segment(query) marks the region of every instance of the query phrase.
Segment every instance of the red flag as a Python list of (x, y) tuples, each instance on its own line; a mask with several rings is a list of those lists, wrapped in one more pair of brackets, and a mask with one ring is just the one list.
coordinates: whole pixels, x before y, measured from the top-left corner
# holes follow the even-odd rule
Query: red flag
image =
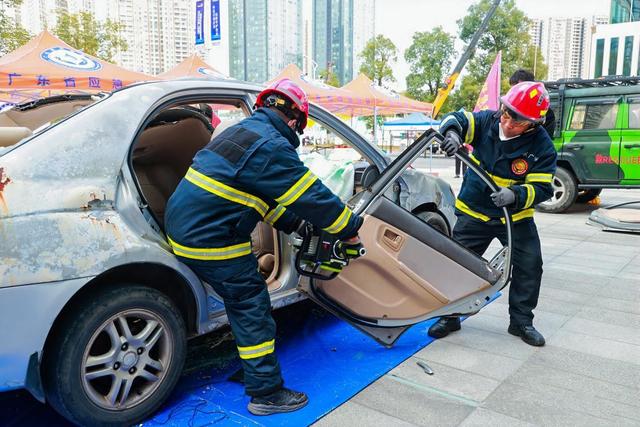
[(490, 110), (498, 110), (499, 106), (500, 87), (501, 79), (501, 51), (499, 51), (489, 73), (480, 93), (476, 104), (473, 111), (476, 112), (489, 109)]

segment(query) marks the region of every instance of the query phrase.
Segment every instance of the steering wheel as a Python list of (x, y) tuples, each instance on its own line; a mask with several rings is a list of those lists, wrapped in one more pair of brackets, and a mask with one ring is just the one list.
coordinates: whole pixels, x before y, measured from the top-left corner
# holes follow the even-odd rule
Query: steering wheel
[(379, 178), (380, 174), (378, 168), (374, 165), (368, 165), (362, 173), (360, 181), (360, 184), (363, 189), (369, 187)]
[(167, 123), (174, 122), (190, 118), (195, 118), (201, 121), (206, 127), (210, 133), (213, 133), (214, 129), (209, 119), (200, 111), (192, 107), (183, 106), (181, 107), (168, 109), (161, 112), (153, 119), (149, 126), (154, 126), (164, 122)]

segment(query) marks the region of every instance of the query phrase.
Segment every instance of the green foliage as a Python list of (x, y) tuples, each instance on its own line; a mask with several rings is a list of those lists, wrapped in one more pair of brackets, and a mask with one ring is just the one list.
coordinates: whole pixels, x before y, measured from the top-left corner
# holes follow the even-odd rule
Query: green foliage
[[(358, 120), (359, 120), (365, 124), (366, 128), (369, 132), (373, 130), (374, 117), (372, 114), (371, 116), (367, 116), (359, 117)], [(376, 120), (378, 132), (380, 135), (381, 133), (382, 126), (385, 120), (385, 118), (381, 116), (378, 115)]]
[(410, 65), (410, 74), (406, 77), (407, 92), (411, 98), (429, 102), (434, 100), (438, 90), (443, 84), (451, 68), (452, 60), (455, 54), (454, 37), (446, 32), (439, 26), (429, 32), (418, 32), (413, 35), (413, 44), (405, 51), (404, 58)]
[(391, 82), (395, 81), (391, 65), (397, 61), (397, 48), (391, 40), (379, 34), (367, 42), (364, 49), (359, 56), (363, 61), (359, 71), (367, 76), (379, 86), (386, 82)]
[(338, 87), (340, 86), (340, 82), (336, 73), (334, 73), (332, 69), (325, 69), (320, 71), (319, 76), (326, 84), (331, 86)]
[(21, 26), (7, 15), (5, 11), (6, 9), (18, 6), (22, 3), (22, 0), (0, 0), (0, 56), (10, 52), (25, 44), (32, 36)]
[(56, 27), (52, 30), (58, 37), (73, 47), (86, 53), (97, 57), (106, 61), (111, 61), (116, 53), (121, 50), (127, 50), (128, 46), (126, 42), (119, 34), (123, 27), (118, 23), (108, 20), (104, 23), (100, 23), (94, 19), (91, 13), (87, 12), (80, 12), (76, 14), (70, 14), (64, 11), (58, 13), (58, 21)]
[[(467, 75), (462, 79), (462, 83), (452, 102), (454, 109), (462, 108), (473, 109), (480, 91), (498, 51), (502, 51), (502, 62), (501, 73), (502, 77), (501, 90), (505, 93), (509, 86), (508, 80), (512, 73), (519, 68), (533, 70), (535, 49), (528, 33), (530, 21), (521, 10), (516, 7), (514, 0), (503, 0), (478, 43), (476, 52), (467, 65)], [(462, 19), (457, 21), (459, 29), (459, 37), (468, 44), (492, 4), (492, 0), (481, 0), (468, 9), (468, 14)], [(543, 79), (546, 75), (546, 68), (539, 48), (536, 62), (536, 78)]]

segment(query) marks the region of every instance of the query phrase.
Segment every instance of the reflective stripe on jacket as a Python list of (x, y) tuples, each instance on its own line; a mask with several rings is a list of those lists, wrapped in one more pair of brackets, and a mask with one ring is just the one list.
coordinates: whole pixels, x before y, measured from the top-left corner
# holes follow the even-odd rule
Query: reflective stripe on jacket
[(176, 255), (204, 261), (218, 261), (241, 257), (251, 253), (250, 236), (258, 221), (264, 221), (287, 233), (293, 232), (301, 217), (339, 237), (349, 237), (356, 234), (363, 220), (356, 216), (301, 162), (295, 149), (299, 143), (298, 137), (275, 112), (260, 108), (252, 116), (225, 130), (197, 153), (190, 168), (167, 203), (165, 218), (166, 231)]
[[(515, 192), (516, 198), (514, 205), (510, 209), (514, 221), (533, 217), (535, 205), (549, 199), (552, 194), (552, 178), (555, 173), (557, 153), (546, 131), (540, 125), (515, 138), (505, 141), (499, 139), (499, 119), (494, 111), (483, 111), (476, 113), (460, 111), (449, 114), (443, 118), (439, 130), (443, 134), (450, 130), (458, 132), (463, 140), (474, 148), (470, 158), (494, 179), (497, 185), (510, 188)], [(485, 221), (502, 216), (502, 209), (495, 206), (490, 198), (491, 190), (478, 175), (469, 169), (465, 174), (464, 181), (456, 205), (457, 211)]]

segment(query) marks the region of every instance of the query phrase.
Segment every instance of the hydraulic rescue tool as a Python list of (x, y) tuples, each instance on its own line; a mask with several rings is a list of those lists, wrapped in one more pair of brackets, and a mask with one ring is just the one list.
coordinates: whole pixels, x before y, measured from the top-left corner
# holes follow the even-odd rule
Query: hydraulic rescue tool
[(351, 260), (357, 258), (366, 254), (366, 250), (361, 243), (353, 244), (348, 244), (341, 240), (317, 227), (307, 223), (303, 235), (303, 239), (296, 256), (296, 269), (299, 274), (313, 278), (323, 280), (330, 280), (336, 277)]

